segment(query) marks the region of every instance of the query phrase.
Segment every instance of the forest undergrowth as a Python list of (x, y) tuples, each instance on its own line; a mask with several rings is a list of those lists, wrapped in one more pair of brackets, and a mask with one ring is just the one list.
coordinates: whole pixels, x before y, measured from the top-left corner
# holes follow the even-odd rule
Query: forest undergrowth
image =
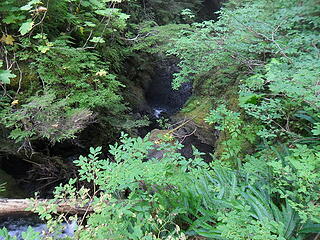
[[(29, 1), (5, 0), (0, 7), (1, 24), (0, 75), (1, 96), (0, 115), (4, 139), (15, 142), (18, 151), (33, 152), (33, 142), (44, 140), (52, 144), (74, 138), (90, 124), (98, 123), (107, 134), (110, 144), (109, 149), (93, 146), (89, 154), (78, 158), (74, 163), (78, 170), (77, 176), (56, 187), (49, 205), (43, 205), (34, 198), (35, 206), (32, 210), (47, 223), (47, 230), (40, 234), (30, 228), (22, 235), (24, 240), (39, 239), (60, 239), (64, 222), (77, 222), (74, 235), (64, 239), (210, 239), (233, 240), (289, 240), (318, 239), (320, 231), (320, 56), (320, 0), (230, 0), (223, 3), (216, 20), (202, 20), (200, 15), (201, 1), (128, 1), (89, 0)], [(174, 75), (172, 87), (177, 90), (184, 82), (191, 81), (194, 87), (193, 96), (183, 110), (193, 112), (204, 98), (209, 112), (202, 118), (219, 136), (211, 162), (203, 161), (203, 154), (194, 147), (193, 158), (186, 158), (178, 152), (183, 146), (169, 134), (160, 136), (156, 143), (148, 137), (134, 137), (128, 129), (138, 128), (143, 122), (132, 118), (129, 105), (124, 98), (126, 71), (124, 62), (131, 57), (139, 58), (149, 54), (159, 54), (178, 59), (179, 72)], [(57, 212), (57, 204), (67, 199), (73, 206), (93, 209), (82, 215), (71, 215)], [(2, 228), (0, 235), (5, 239), (14, 239)], [(161, 153), (161, 158), (149, 156), (154, 150)], [(225, 97), (232, 90), (233, 99)]]

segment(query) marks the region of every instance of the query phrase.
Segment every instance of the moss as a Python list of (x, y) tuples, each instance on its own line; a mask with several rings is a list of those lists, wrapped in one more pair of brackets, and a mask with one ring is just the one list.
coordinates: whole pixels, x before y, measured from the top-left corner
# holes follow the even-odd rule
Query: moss
[[(230, 110), (235, 111), (240, 111), (240, 109), (238, 103), (238, 91), (237, 87), (230, 87), (232, 88), (228, 88), (224, 94), (220, 96), (220, 100), (219, 101), (223, 102), (227, 105)], [(230, 139), (230, 134), (227, 133), (223, 131), (221, 132), (220, 132), (216, 142), (215, 145), (215, 151), (214, 155), (217, 157), (220, 157), (225, 150), (225, 145), (221, 144), (224, 142)], [(218, 105), (218, 103), (214, 104), (217, 105)]]
[(219, 77), (215, 75), (212, 75), (207, 78), (204, 76), (197, 78), (193, 85), (194, 91), (193, 95), (187, 102), (184, 108), (180, 112), (180, 114), (188, 117), (189, 118), (193, 118), (196, 123), (204, 127), (208, 127), (208, 125), (204, 120), (208, 115), (212, 109), (214, 109), (218, 105), (223, 102), (233, 111), (240, 111), (238, 98), (238, 89), (236, 86), (232, 87), (228, 86), (220, 86), (222, 83), (218, 83)]
[(212, 108), (212, 105), (210, 97), (204, 96), (192, 96), (187, 102), (185, 106), (179, 113), (188, 118), (192, 118), (194, 122), (202, 126), (206, 126), (207, 125), (205, 121), (204, 120), (205, 118), (209, 113)]
[(41, 86), (40, 81), (38, 77), (35, 72), (31, 70), (30, 65), (26, 64), (20, 64), (20, 68), (22, 76), (21, 77), (21, 82), (20, 79), (20, 74), (19, 72), (15, 72), (16, 76), (15, 78), (11, 79), (10, 86), (11, 88), (17, 90), (19, 87), (19, 83), (20, 85), (20, 91), (22, 91), (22, 92), (27, 90), (29, 91), (33, 86), (36, 90), (37, 89)]
[[(242, 111), (239, 106), (239, 97), (237, 84), (230, 84), (230, 82), (236, 82), (236, 80), (229, 79), (222, 71), (216, 69), (197, 78), (193, 84), (194, 94), (188, 101), (185, 106), (178, 115), (181, 118), (185, 117), (193, 119), (195, 123), (201, 127), (202, 129), (200, 134), (205, 135), (207, 139), (210, 135), (214, 137), (215, 156), (218, 157), (225, 151), (225, 147), (222, 143), (230, 139), (230, 135), (224, 132), (219, 132), (213, 129), (215, 128), (204, 121), (205, 118), (207, 117), (211, 110), (216, 108), (219, 104), (223, 103), (227, 105), (230, 110), (238, 112)], [(245, 151), (253, 146), (251, 143), (244, 141), (241, 147)]]
[(195, 135), (201, 142), (211, 146), (213, 146), (215, 141), (214, 130), (210, 125), (206, 123), (204, 119), (206, 118), (212, 108), (212, 102), (210, 97), (206, 96), (192, 96), (187, 102), (185, 106), (179, 113), (175, 115), (172, 119), (178, 122), (187, 119), (193, 120), (184, 127), (192, 129), (196, 129)]

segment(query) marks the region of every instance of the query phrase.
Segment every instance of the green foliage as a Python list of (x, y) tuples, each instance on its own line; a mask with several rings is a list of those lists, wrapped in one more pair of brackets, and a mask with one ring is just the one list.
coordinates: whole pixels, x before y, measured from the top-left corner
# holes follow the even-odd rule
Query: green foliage
[(164, 143), (156, 150), (163, 151), (163, 157), (160, 162), (158, 159), (152, 159), (145, 161), (149, 151), (155, 148), (153, 143), (140, 138), (130, 138), (124, 134), (121, 139), (121, 144), (119, 145), (110, 146), (110, 153), (114, 156), (114, 161), (102, 160), (98, 160), (96, 156), (100, 153), (101, 148), (95, 149), (91, 148), (89, 158), (81, 157), (75, 163), (82, 168), (78, 171), (82, 176), (81, 180), (92, 181), (99, 186), (99, 188), (105, 192), (110, 193), (127, 189), (133, 192), (137, 191), (141, 186), (141, 182), (149, 183), (146, 185), (156, 185), (160, 187), (175, 183), (176, 166), (178, 162), (182, 158), (180, 154), (175, 152), (176, 146), (171, 146), (170, 143)]
[(70, 48), (65, 46), (65, 41), (61, 40), (56, 40), (58, 41), (51, 43), (59, 49), (49, 51), (46, 56), (34, 60), (36, 60), (31, 66), (36, 69), (46, 88), (54, 89), (58, 96), (63, 96), (66, 100), (69, 106), (74, 108), (81, 107), (79, 108), (95, 109), (100, 108), (111, 113), (109, 115), (115, 115), (127, 109), (121, 102), (122, 98), (118, 93), (121, 85), (119, 81), (116, 80), (116, 76), (107, 72), (109, 68), (108, 65), (99, 60), (98, 56), (95, 54)]
[[(316, 80), (318, 73), (314, 67), (319, 65), (317, 55), (317, 43), (314, 27), (320, 22), (312, 16), (317, 14), (319, 9), (315, 7), (317, 1), (308, 1), (298, 6), (293, 0), (288, 3), (281, 1), (274, 1), (271, 7), (263, 1), (248, 1), (239, 6), (235, 1), (229, 1), (228, 5), (233, 7), (222, 8), (220, 20), (216, 22), (209, 21), (193, 24), (191, 30), (181, 31), (179, 36), (173, 40), (169, 54), (177, 56), (180, 60), (181, 71), (177, 74), (173, 84), (174, 88), (178, 88), (182, 82), (191, 80), (200, 73), (207, 72), (212, 69), (224, 76), (219, 78), (224, 80), (225, 85), (237, 79), (239, 75), (243, 79), (258, 70), (266, 64), (270, 63), (270, 56), (278, 59), (281, 65), (266, 65), (270, 72), (268, 76), (274, 76), (273, 80), (263, 76), (264, 84), (273, 83), (272, 89), (289, 91), (296, 94), (301, 94), (310, 98), (315, 93), (306, 94), (307, 89), (311, 86), (316, 86)], [(290, 84), (291, 88), (285, 88), (283, 84)], [(304, 91), (294, 91), (298, 88)], [(223, 72), (219, 71), (223, 66)], [(291, 82), (292, 76), (295, 80)]]
[(160, 52), (165, 52), (171, 48), (167, 45), (172, 41), (171, 37), (179, 35), (179, 32), (185, 29), (189, 29), (191, 27), (186, 24), (169, 24), (158, 26), (155, 22), (151, 21), (146, 21), (141, 23), (139, 27), (139, 35), (142, 35), (142, 37), (137, 39), (135, 43), (132, 47), (132, 51), (144, 51), (148, 53), (155, 54)]
[[(40, 239), (40, 233), (36, 232), (33, 228), (29, 226), (27, 229), (27, 231), (21, 233), (21, 236), (23, 240), (36, 240)], [(0, 228), (0, 237), (4, 240), (16, 240), (17, 238), (10, 235), (7, 229), (6, 228), (2, 228), (1, 230)]]
[(320, 177), (319, 173), (320, 165), (320, 156), (318, 150), (308, 148), (306, 145), (297, 145), (295, 149), (290, 149), (289, 155), (280, 157), (278, 159), (268, 162), (267, 165), (270, 166), (273, 174), (272, 185), (273, 183), (273, 191), (279, 193), (281, 198), (286, 198), (294, 209), (296, 209), (302, 219), (306, 221), (310, 219), (315, 222), (320, 223), (320, 218), (319, 200), (318, 198), (320, 182), (319, 181)]
[(12, 78), (16, 77), (16, 75), (11, 73), (11, 71), (9, 70), (0, 70), (0, 82), (4, 84), (10, 84), (10, 78)]
[[(185, 239), (186, 235), (200, 235), (204, 237), (215, 239), (270, 239), (285, 240), (302, 239), (307, 233), (320, 231), (313, 216), (300, 214), (310, 212), (298, 208), (294, 203), (301, 203), (301, 206), (308, 206), (315, 199), (318, 186), (318, 177), (313, 173), (307, 182), (315, 189), (309, 193), (300, 189), (306, 176), (301, 173), (295, 176), (299, 179), (295, 187), (302, 198), (292, 200), (287, 183), (292, 175), (280, 173), (282, 166), (277, 167), (276, 161), (270, 161), (272, 180), (260, 174), (255, 180), (250, 175), (255, 173), (247, 167), (242, 171), (236, 171), (213, 164), (209, 165), (202, 160), (200, 151), (194, 150), (194, 159), (186, 159), (176, 152), (180, 146), (166, 143), (156, 146), (146, 138), (131, 138), (122, 134), (121, 143), (110, 147), (112, 158), (106, 159), (99, 158), (102, 148), (91, 148), (88, 157), (81, 156), (75, 163), (79, 166), (80, 180), (93, 184), (93, 192), (83, 186), (79, 189), (76, 188), (76, 179), (71, 179), (68, 184), (55, 188), (55, 199), (50, 200), (51, 205), (36, 204), (35, 212), (39, 213), (41, 218), (47, 220), (50, 227), (48, 234), (60, 234), (62, 219), (69, 219), (64, 214), (53, 217), (56, 213), (56, 202), (67, 199), (70, 205), (94, 210), (82, 217), (70, 218), (69, 221), (77, 220), (78, 224), (74, 239)], [(292, 157), (288, 156), (295, 167), (300, 168), (301, 154), (295, 151)], [(162, 151), (163, 155), (161, 159), (151, 157), (150, 151)], [(281, 191), (280, 198), (284, 200), (276, 203), (275, 198)]]
[(34, 22), (29, 19), (28, 21), (23, 23), (19, 29), (19, 32), (22, 34), (20, 35), (24, 35), (29, 32), (30, 32), (34, 24)]
[(210, 124), (216, 124), (215, 129), (226, 135), (225, 136), (225, 140), (220, 144), (224, 147), (221, 157), (220, 155), (221, 160), (236, 160), (235, 164), (239, 169), (241, 165), (239, 161), (244, 147), (247, 142), (253, 144), (256, 138), (255, 132), (259, 126), (246, 125), (240, 116), (240, 113), (234, 112), (227, 109), (226, 105), (220, 104), (216, 110), (212, 110), (208, 116), (205, 120)]
[[(47, 236), (58, 237), (63, 230), (62, 221), (77, 221), (74, 239), (183, 239), (200, 236), (210, 239), (251, 240), (302, 240), (310, 233), (320, 233), (319, 188), (319, 135), (320, 131), (319, 100), (319, 1), (281, 0), (230, 0), (220, 12), (218, 21), (192, 22), (195, 3), (178, 2), (148, 1), (149, 5), (160, 10), (141, 9), (147, 20), (137, 26), (131, 25), (139, 34), (126, 33), (126, 39), (120, 35), (125, 29), (128, 16), (113, 6), (118, 2), (68, 0), (44, 2), (30, 1), (21, 6), (20, 1), (6, 0), (0, 8), (1, 20), (7, 28), (1, 42), (8, 54), (0, 54), (6, 57), (7, 68), (0, 72), (0, 79), (5, 101), (1, 105), (2, 124), (11, 130), (10, 137), (27, 145), (33, 138), (46, 138), (54, 142), (74, 137), (88, 122), (92, 113), (104, 113), (104, 123), (117, 128), (122, 123), (119, 119), (127, 110), (120, 94), (123, 85), (117, 80), (124, 57), (131, 51), (144, 51), (150, 53), (164, 52), (179, 59), (180, 71), (174, 75), (173, 88), (178, 89), (184, 81), (196, 80), (197, 86), (203, 84), (189, 107), (203, 117), (213, 101), (217, 107), (209, 113), (204, 121), (215, 126), (223, 150), (211, 164), (205, 163), (200, 152), (194, 149), (194, 157), (188, 160), (180, 154), (181, 145), (173, 142), (171, 136), (165, 136), (157, 144), (146, 138), (133, 138), (123, 134), (102, 160), (102, 147), (91, 148), (89, 156), (82, 156), (74, 162), (79, 169), (79, 177), (57, 187), (48, 205), (35, 205), (35, 210), (48, 224)], [(72, 217), (57, 212), (57, 202), (67, 200), (70, 205), (87, 209), (85, 215)], [(230, 88), (238, 90), (236, 101), (226, 101), (222, 104), (213, 98), (215, 91), (228, 92)], [(154, 19), (163, 24), (176, 18), (177, 8), (184, 23), (158, 26)], [(124, 39), (135, 42), (130, 49), (122, 49)], [(170, 4), (172, 11), (164, 13), (164, 3)], [(32, 79), (20, 78), (21, 71)], [(236, 170), (229, 167), (228, 161), (233, 161)], [(137, 6), (133, 4), (126, 6), (129, 10)], [(34, 235), (29, 229), (25, 236)], [(203, 102), (202, 95), (208, 100)], [(4, 236), (8, 233), (1, 229)]]
[(181, 12), (181, 14), (183, 18), (186, 22), (193, 20), (195, 17), (195, 16), (191, 9), (185, 8), (187, 9), (183, 9)]
[(289, 131), (286, 131), (277, 121), (282, 121), (286, 115), (285, 114), (285, 107), (283, 103), (282, 103), (280, 99), (272, 99), (268, 100), (262, 101), (260, 105), (249, 103), (244, 104), (243, 106), (247, 114), (259, 120), (263, 125), (265, 127), (256, 134), (266, 139), (271, 138), (271, 139), (277, 137), (282, 136)]
[(249, 211), (249, 207), (245, 207), (242, 211), (231, 211), (222, 215), (220, 218), (221, 222), (225, 224), (219, 226), (217, 230), (221, 232), (221, 239), (248, 239), (249, 235), (251, 240), (256, 240), (270, 239), (284, 240), (285, 238), (277, 236), (278, 235), (273, 233), (280, 228), (281, 224), (274, 221), (270, 221), (266, 219), (264, 221), (254, 220), (251, 219), (251, 215)]
[(5, 187), (6, 183), (1, 183), (0, 186), (0, 192), (4, 192), (5, 191)]
[(169, 129), (171, 125), (170, 125), (169, 121), (170, 121), (169, 119), (164, 117), (160, 117), (160, 118), (156, 120), (159, 125), (161, 129)]
[[(203, 185), (193, 188), (189, 186), (185, 193), (190, 199), (190, 206), (196, 206), (191, 211), (195, 218), (187, 220), (194, 231), (209, 238), (226, 239), (302, 239), (305, 232), (299, 231), (312, 222), (317, 224), (319, 215), (318, 190), (319, 148), (318, 130), (319, 76), (319, 39), (316, 34), (319, 29), (319, 18), (315, 18), (319, 13), (318, 1), (269, 1), (265, 0), (249, 1), (229, 1), (221, 11), (218, 22), (209, 21), (193, 24), (168, 40), (167, 53), (178, 58), (181, 70), (175, 76), (172, 88), (179, 88), (183, 82), (195, 80), (205, 85), (205, 90), (199, 88), (197, 94), (214, 95), (217, 86), (224, 90), (233, 85), (239, 86), (239, 106), (220, 104), (206, 118), (207, 123), (215, 124), (215, 129), (220, 132), (220, 145), (224, 147), (221, 155), (216, 155), (219, 160), (233, 160), (240, 171), (245, 171), (248, 175), (232, 176), (225, 174), (225, 182), (229, 184), (233, 193), (229, 202), (219, 201), (226, 206), (224, 211), (215, 209), (217, 193), (212, 190), (219, 180), (213, 178), (212, 182), (203, 179)], [(277, 142), (285, 143), (292, 149), (284, 154), (275, 150)], [(199, 207), (199, 200), (209, 192), (204, 201), (205, 209)], [(220, 198), (228, 191), (219, 184)], [(237, 113), (228, 109), (239, 109)], [(308, 145), (298, 145), (299, 141)]]
[(16, 237), (11, 237), (9, 234), (9, 233), (6, 228), (2, 228), (1, 230), (0, 228), (0, 236), (5, 240), (16, 240)]
[(185, 201), (191, 201), (190, 195), (194, 199), (202, 199), (201, 205), (191, 205), (187, 207), (192, 208), (188, 211), (194, 215), (197, 219), (191, 218), (189, 220), (191, 226), (189, 231), (194, 231), (204, 237), (215, 239), (303, 239), (304, 233), (300, 230), (307, 227), (310, 223), (304, 224), (291, 206), (287, 203), (279, 207), (274, 203), (271, 194), (269, 185), (261, 185), (261, 182), (252, 184), (246, 181), (246, 172), (236, 172), (220, 167), (214, 167), (214, 174), (207, 174), (199, 181), (195, 182), (195, 186), (190, 186), (183, 195)]
[(18, 142), (30, 141), (34, 136), (45, 138), (53, 142), (59, 141), (70, 138), (74, 138), (76, 133), (82, 129), (90, 120), (92, 117), (92, 112), (85, 109), (71, 109), (68, 107), (65, 99), (60, 100), (56, 100), (56, 95), (48, 93), (44, 94), (46, 95), (30, 97), (26, 104), (21, 105), (21, 108), (17, 109), (4, 111), (2, 113), (3, 124), (9, 128), (13, 128), (9, 137)]
[(320, 135), (320, 123), (315, 123), (314, 127), (313, 128), (312, 133), (317, 136)]
[(46, 138), (53, 142), (72, 138), (86, 127), (89, 119), (95, 118), (109, 131), (116, 128), (121, 128), (129, 117), (126, 116), (127, 108), (121, 95), (121, 90), (124, 86), (120, 82), (116, 73), (120, 68), (126, 52), (121, 47), (120, 33), (126, 29), (126, 20), (130, 17), (115, 6), (122, 1), (115, 2), (79, 0), (40, 1), (36, 0), (23, 2), (16, 0), (6, 0), (0, 6), (1, 25), (2, 33), (0, 55), (4, 57), (7, 69), (0, 70), (1, 93), (7, 101), (1, 106), (0, 113), (4, 125), (11, 131), (10, 137), (26, 146), (32, 140)]
[[(186, 13), (190, 13), (189, 16), (196, 17), (191, 12), (197, 13), (201, 7), (201, 1), (197, 0), (179, 0), (175, 1), (171, 0), (152, 0), (145, 3), (145, 8), (143, 13), (146, 19), (154, 21), (161, 25), (173, 23), (180, 23), (184, 21), (184, 16), (186, 16)], [(170, 11), (167, 10), (170, 5)]]
[(22, 232), (22, 234), (21, 235), (24, 240), (36, 240), (40, 238), (40, 233), (35, 231), (34, 230), (33, 228), (29, 226), (26, 232)]
[[(75, 163), (79, 166), (80, 179), (88, 182), (94, 185), (93, 197), (89, 195), (89, 190), (83, 187), (79, 191), (75, 187), (75, 180), (70, 180), (69, 184), (55, 188), (55, 199), (51, 201), (51, 207), (39, 206), (35, 210), (44, 219), (55, 222), (51, 214), (56, 214), (55, 201), (59, 199), (72, 199), (71, 204), (85, 207), (88, 203), (95, 212), (85, 215), (86, 226), (79, 226), (74, 236), (78, 239), (161, 239), (168, 237), (175, 239), (184, 239), (179, 227), (174, 221), (179, 209), (165, 209), (164, 197), (178, 186), (182, 186), (192, 176), (198, 171), (194, 163), (186, 161), (179, 153), (175, 152), (178, 147), (165, 142), (156, 149), (153, 143), (141, 138), (131, 138), (122, 134), (121, 143), (110, 147), (110, 152), (113, 156), (113, 160), (97, 158), (101, 153), (101, 148), (91, 148), (88, 157), (81, 156)], [(147, 161), (149, 150), (163, 151), (162, 159), (151, 158)], [(78, 218), (78, 223), (82, 224), (85, 218)], [(59, 216), (57, 223), (63, 218)], [(54, 228), (50, 231), (55, 232)], [(184, 166), (182, 168), (176, 166)]]

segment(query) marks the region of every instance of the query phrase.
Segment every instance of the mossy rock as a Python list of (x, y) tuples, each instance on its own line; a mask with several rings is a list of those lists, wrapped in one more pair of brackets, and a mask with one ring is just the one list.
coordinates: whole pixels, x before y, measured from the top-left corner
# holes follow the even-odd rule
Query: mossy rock
[(168, 153), (168, 150), (161, 149), (160, 151), (159, 147), (162, 145), (160, 144), (165, 142), (174, 145), (175, 141), (174, 137), (173, 136), (170, 132), (170, 130), (167, 130), (153, 129), (150, 133), (148, 141), (154, 142), (153, 149), (148, 151), (148, 159), (158, 159), (158, 160), (162, 159), (165, 153)]
[(219, 104), (224, 103), (227, 105), (230, 110), (240, 112), (238, 94), (238, 89), (237, 85), (225, 85), (220, 81), (224, 76), (223, 74), (219, 74), (220, 70), (216, 70), (205, 75), (197, 77), (193, 84), (194, 92), (192, 97), (188, 101), (183, 109), (176, 116), (181, 119), (185, 118), (192, 119), (199, 128), (195, 135), (204, 143), (214, 146), (215, 150), (215, 155), (218, 156), (224, 151), (224, 147), (221, 143), (228, 139), (228, 136), (222, 132), (215, 130), (213, 126), (208, 124), (205, 119), (209, 114), (211, 110), (216, 108)]
[(127, 85), (125, 92), (124, 91), (125, 98), (130, 104), (131, 108), (135, 111), (142, 112), (149, 112), (151, 111), (147, 103), (145, 96), (145, 90), (141, 87), (135, 86), (131, 84), (132, 85)]
[(205, 121), (204, 119), (208, 116), (209, 113), (212, 108), (212, 101), (210, 97), (204, 96), (192, 96), (187, 102), (185, 106), (181, 110), (179, 114), (191, 119), (192, 118), (194, 122), (202, 126), (203, 127), (208, 127), (208, 125)]

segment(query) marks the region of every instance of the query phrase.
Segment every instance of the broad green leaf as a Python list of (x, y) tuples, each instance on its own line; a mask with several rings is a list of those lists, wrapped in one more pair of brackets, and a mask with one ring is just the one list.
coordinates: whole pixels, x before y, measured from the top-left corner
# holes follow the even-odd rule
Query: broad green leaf
[(25, 5), (20, 8), (20, 10), (27, 11), (32, 9), (32, 6), (29, 4)]
[(38, 50), (42, 53), (45, 53), (50, 50), (50, 47), (46, 46), (38, 46)]
[(11, 71), (9, 70), (0, 70), (0, 83), (9, 84), (10, 84), (10, 78), (12, 78), (16, 77), (16, 75), (11, 73)]
[(39, 4), (42, 2), (39, 0), (32, 0), (30, 1), (25, 5), (20, 8), (20, 10), (27, 11), (31, 10), (32, 9), (34, 5)]
[(241, 94), (239, 97), (239, 102), (240, 106), (244, 104), (249, 103), (256, 104), (258, 99), (262, 97), (264, 95), (260, 94), (252, 93), (248, 93), (246, 94)]
[(9, 24), (16, 23), (26, 18), (25, 17), (25, 16), (9, 15), (7, 16), (2, 20), (4, 23)]
[(28, 21), (23, 23), (19, 29), (19, 32), (23, 35), (24, 35), (29, 32), (32, 28), (34, 24), (34, 22), (29, 19)]
[(103, 16), (109, 16), (116, 12), (114, 9), (105, 9), (101, 10), (96, 10), (95, 13), (96, 13)]
[(86, 21), (84, 22), (86, 26), (90, 27), (94, 27), (97, 25), (95, 23), (88, 21)]
[(105, 42), (103, 38), (99, 37), (93, 37), (90, 41), (90, 42), (99, 43), (104, 43)]

